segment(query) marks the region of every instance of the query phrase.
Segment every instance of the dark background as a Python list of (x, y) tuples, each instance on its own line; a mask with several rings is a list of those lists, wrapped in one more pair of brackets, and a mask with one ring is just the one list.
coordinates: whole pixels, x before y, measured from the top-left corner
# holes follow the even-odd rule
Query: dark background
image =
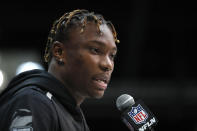
[[(176, 130), (183, 131), (197, 131), (197, 123), (196, 119), (197, 115), (197, 85), (196, 81), (197, 77), (196, 51), (197, 19), (196, 21), (197, 12), (197, 8), (194, 1), (162, 0), (155, 0), (149, 1), (145, 0), (117, 1), (76, 1), (31, 1), (0, 2), (0, 51), (18, 50), (23, 51), (31, 49), (40, 55), (40, 61), (44, 51), (48, 33), (54, 20), (58, 18), (65, 12), (75, 9), (87, 9), (104, 15), (105, 18), (112, 21), (118, 33), (118, 37), (121, 42), (118, 45), (118, 55), (116, 59), (116, 65), (109, 88), (103, 98), (99, 100), (87, 100), (82, 106), (91, 130), (96, 131), (105, 130), (126, 131), (128, 130), (120, 120), (120, 114), (115, 105), (116, 98), (120, 95), (126, 93), (132, 95), (136, 100), (141, 98), (156, 116), (159, 122), (156, 128), (157, 131), (172, 131)], [(0, 62), (6, 63), (7, 59)]]

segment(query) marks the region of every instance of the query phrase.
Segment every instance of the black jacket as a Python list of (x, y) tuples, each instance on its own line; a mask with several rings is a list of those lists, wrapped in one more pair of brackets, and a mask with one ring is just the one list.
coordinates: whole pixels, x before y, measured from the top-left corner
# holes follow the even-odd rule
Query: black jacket
[(88, 127), (83, 114), (81, 110), (77, 105), (74, 99), (69, 93), (62, 83), (61, 83), (54, 77), (46, 71), (36, 70), (26, 72), (22, 73), (14, 78), (10, 83), (6, 89), (0, 94), (0, 130), (5, 131), (65, 131), (89, 131)]

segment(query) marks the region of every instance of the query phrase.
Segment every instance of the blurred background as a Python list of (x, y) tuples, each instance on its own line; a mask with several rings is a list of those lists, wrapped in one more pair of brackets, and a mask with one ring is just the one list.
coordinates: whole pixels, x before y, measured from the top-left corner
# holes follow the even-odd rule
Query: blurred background
[(125, 93), (133, 96), (135, 100), (142, 99), (144, 102), (155, 115), (158, 118), (159, 122), (156, 128), (157, 131), (197, 131), (197, 84), (196, 80), (197, 78), (196, 45), (197, 41), (196, 37), (197, 33), (197, 8), (194, 1), (162, 0), (155, 0), (149, 1), (145, 0), (111, 1), (68, 1), (64, 0), (60, 1), (51, 1), (45, 2), (39, 1), (14, 1), (0, 2), (0, 91), (3, 90), (11, 79), (20, 72), (25, 70), (37, 68), (43, 69), (47, 67), (43, 62), (43, 56), (48, 34), (52, 25), (53, 21), (60, 17), (65, 12), (75, 9), (87, 9), (104, 15), (105, 19), (112, 21), (118, 33), (118, 37), (121, 42), (118, 46), (118, 55), (116, 59), (116, 65), (109, 88), (102, 99), (98, 100), (87, 100), (82, 106), (91, 130), (96, 131), (112, 130), (119, 131), (128, 131), (127, 127), (120, 121), (120, 113), (116, 108), (115, 102), (118, 96)]

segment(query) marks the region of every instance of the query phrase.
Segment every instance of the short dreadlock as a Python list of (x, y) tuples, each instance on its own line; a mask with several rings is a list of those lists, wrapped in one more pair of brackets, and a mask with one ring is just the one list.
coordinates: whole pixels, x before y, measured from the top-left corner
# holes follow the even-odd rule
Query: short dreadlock
[(69, 39), (69, 29), (75, 25), (75, 26), (80, 24), (81, 28), (80, 34), (81, 33), (83, 33), (85, 27), (88, 21), (94, 21), (97, 25), (98, 32), (101, 34), (100, 27), (101, 24), (105, 24), (110, 28), (112, 32), (116, 43), (119, 43), (119, 41), (117, 38), (117, 34), (115, 29), (113, 25), (110, 21), (106, 21), (101, 14), (94, 14), (94, 12), (90, 12), (87, 10), (82, 10), (78, 9), (68, 13), (66, 13), (53, 23), (53, 25), (49, 34), (45, 50), (44, 58), (45, 62), (50, 62), (52, 56), (51, 52), (51, 48), (54, 41), (58, 41), (63, 42)]

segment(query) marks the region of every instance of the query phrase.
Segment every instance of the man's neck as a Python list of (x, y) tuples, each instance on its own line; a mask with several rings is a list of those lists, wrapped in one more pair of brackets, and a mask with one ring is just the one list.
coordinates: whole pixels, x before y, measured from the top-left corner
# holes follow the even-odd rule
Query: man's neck
[(63, 83), (64, 87), (68, 89), (68, 90), (75, 100), (77, 104), (77, 106), (80, 106), (81, 104), (85, 99), (86, 98), (82, 95), (81, 94), (81, 93), (75, 90), (73, 89), (75, 88), (70, 87), (62, 78), (60, 74), (62, 72), (56, 69), (57, 65), (50, 65), (48, 71), (50, 74), (51, 74), (62, 83)]

